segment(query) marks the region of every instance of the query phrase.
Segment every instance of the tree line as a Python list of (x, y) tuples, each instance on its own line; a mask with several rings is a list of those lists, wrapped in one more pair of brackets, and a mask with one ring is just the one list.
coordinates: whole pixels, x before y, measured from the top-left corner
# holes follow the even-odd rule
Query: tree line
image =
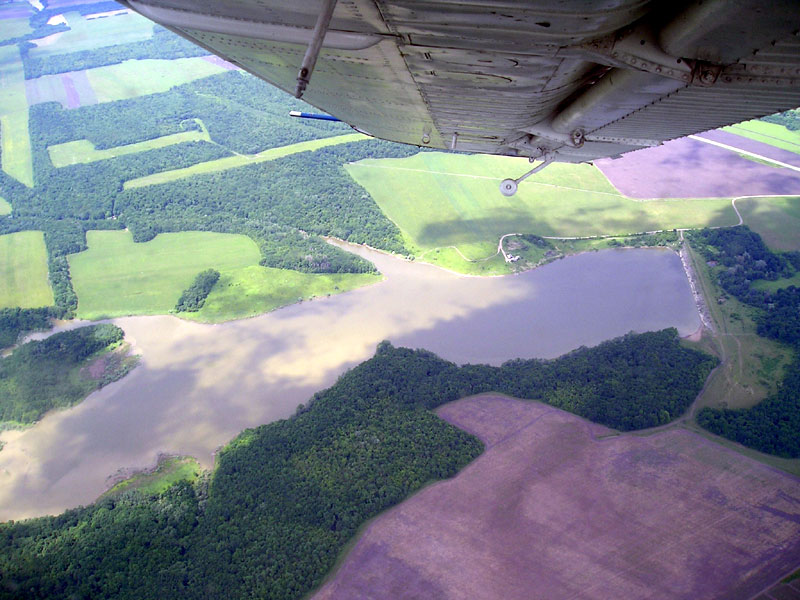
[(198, 312), (203, 306), (207, 297), (219, 279), (220, 275), (219, 271), (212, 269), (207, 269), (198, 274), (190, 287), (183, 291), (176, 305), (175, 310), (179, 312)]
[(291, 418), (244, 431), (218, 453), (215, 471), (198, 485), (178, 484), (159, 495), (146, 496), (136, 490), (55, 516), (0, 525), (0, 598), (239, 598), (298, 599), (319, 585), (343, 548), (365, 521), (398, 503), (430, 481), (451, 477), (483, 451), (479, 440), (437, 418), (431, 408), (476, 392), (498, 391), (541, 400), (624, 430), (657, 425), (682, 413), (696, 396), (716, 359), (681, 346), (675, 330), (627, 336), (590, 348), (582, 348), (556, 360), (515, 360), (498, 367), (471, 365), (460, 367), (423, 350), (412, 350), (381, 343), (374, 357), (341, 376), (334, 386), (318, 393)]
[(24, 425), (35, 423), (47, 410), (71, 406), (81, 401), (92, 391), (124, 375), (131, 364), (116, 363), (121, 369), (110, 377), (93, 377), (82, 371), (89, 359), (102, 351), (107, 350), (122, 340), (124, 333), (119, 327), (111, 324), (98, 324), (58, 333), (40, 341), (31, 341), (19, 347), (9, 356), (0, 360), (0, 422), (11, 422)]

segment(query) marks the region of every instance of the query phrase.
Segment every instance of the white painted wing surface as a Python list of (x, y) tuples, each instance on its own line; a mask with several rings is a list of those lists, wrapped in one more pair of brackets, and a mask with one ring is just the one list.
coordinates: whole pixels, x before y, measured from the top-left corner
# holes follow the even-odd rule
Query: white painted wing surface
[[(378, 138), (429, 147), (580, 162), (659, 144), (663, 141), (800, 106), (800, 3), (795, 0), (708, 0), (692, 2), (653, 2), (645, 0), (579, 0), (462, 2), (406, 0), (336, 0), (303, 100)], [(330, 0), (126, 0), (123, 4), (292, 94), (318, 18)]]

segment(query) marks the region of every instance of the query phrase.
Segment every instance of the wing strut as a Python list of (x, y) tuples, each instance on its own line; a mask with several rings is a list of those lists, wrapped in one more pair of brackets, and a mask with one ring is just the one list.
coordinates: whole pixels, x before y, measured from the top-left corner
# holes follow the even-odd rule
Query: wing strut
[(297, 83), (295, 93), (295, 98), (301, 98), (308, 84), (316, 62), (322, 47), (323, 41), (328, 29), (337, 1), (338, 0), (322, 0), (321, 12), (318, 16), (312, 35), (311, 41), (305, 53), (297, 79)]
[(545, 154), (543, 157), (543, 162), (538, 165), (523, 175), (515, 179), (504, 179), (500, 185), (500, 190), (502, 194), (509, 197), (514, 195), (517, 190), (518, 184), (528, 177), (540, 171), (556, 160), (554, 154)]

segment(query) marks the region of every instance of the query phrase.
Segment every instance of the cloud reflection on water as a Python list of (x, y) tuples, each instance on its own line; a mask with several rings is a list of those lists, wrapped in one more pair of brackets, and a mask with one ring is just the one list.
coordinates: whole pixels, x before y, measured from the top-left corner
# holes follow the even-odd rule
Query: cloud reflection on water
[(193, 455), (206, 467), (213, 465), (213, 452), (243, 429), (289, 416), (316, 391), (331, 385), (342, 372), (369, 357), (380, 340), (389, 339), (399, 345), (426, 347), (456, 362), (500, 362), (514, 357), (555, 356), (580, 345), (589, 345), (633, 330), (656, 329), (674, 325), (687, 334), (700, 324), (679, 259), (673, 252), (632, 251), (589, 254), (566, 259), (522, 275), (499, 278), (462, 277), (424, 264), (403, 261), (361, 248), (357, 252), (373, 260), (386, 277), (383, 282), (340, 295), (294, 305), (260, 317), (218, 325), (203, 325), (166, 316), (115, 319), (142, 358), (142, 364), (124, 379), (96, 393), (72, 409), (50, 414), (28, 431), (2, 433), (6, 446), (0, 453), (0, 520), (59, 512), (71, 506), (90, 503), (107, 488), (107, 477), (121, 468), (151, 466), (159, 452)]

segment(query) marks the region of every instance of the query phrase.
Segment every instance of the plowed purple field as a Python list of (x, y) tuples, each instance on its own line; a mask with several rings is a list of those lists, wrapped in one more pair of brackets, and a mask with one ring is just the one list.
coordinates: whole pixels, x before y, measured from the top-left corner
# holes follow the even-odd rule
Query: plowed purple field
[(611, 431), (542, 404), (484, 395), (451, 403), (438, 410), (442, 418), (479, 436), (487, 444), (485, 453), (451, 480), (431, 486), (376, 520), (359, 540), (334, 578), (317, 593), (315, 600), (366, 598), (574, 599), (647, 598), (700, 600), (750, 598), (800, 563), (800, 481), (683, 430), (670, 430), (644, 437), (630, 435), (602, 438)]
[(27, 99), (29, 105), (53, 101), (58, 102), (66, 109), (75, 108), (88, 105), (97, 104), (97, 97), (89, 81), (86, 70), (69, 72), (56, 75), (47, 75), (34, 79), (25, 81)]
[[(627, 154), (616, 160), (606, 159), (596, 160), (595, 164), (621, 193), (629, 197), (646, 199), (660, 198), (735, 197), (753, 195), (777, 195), (800, 194), (800, 173), (789, 170), (767, 166), (741, 157), (734, 152), (686, 137), (665, 143), (661, 146), (640, 150)], [(744, 140), (736, 146), (753, 152), (753, 141)], [(733, 145), (729, 137), (724, 143)]]

